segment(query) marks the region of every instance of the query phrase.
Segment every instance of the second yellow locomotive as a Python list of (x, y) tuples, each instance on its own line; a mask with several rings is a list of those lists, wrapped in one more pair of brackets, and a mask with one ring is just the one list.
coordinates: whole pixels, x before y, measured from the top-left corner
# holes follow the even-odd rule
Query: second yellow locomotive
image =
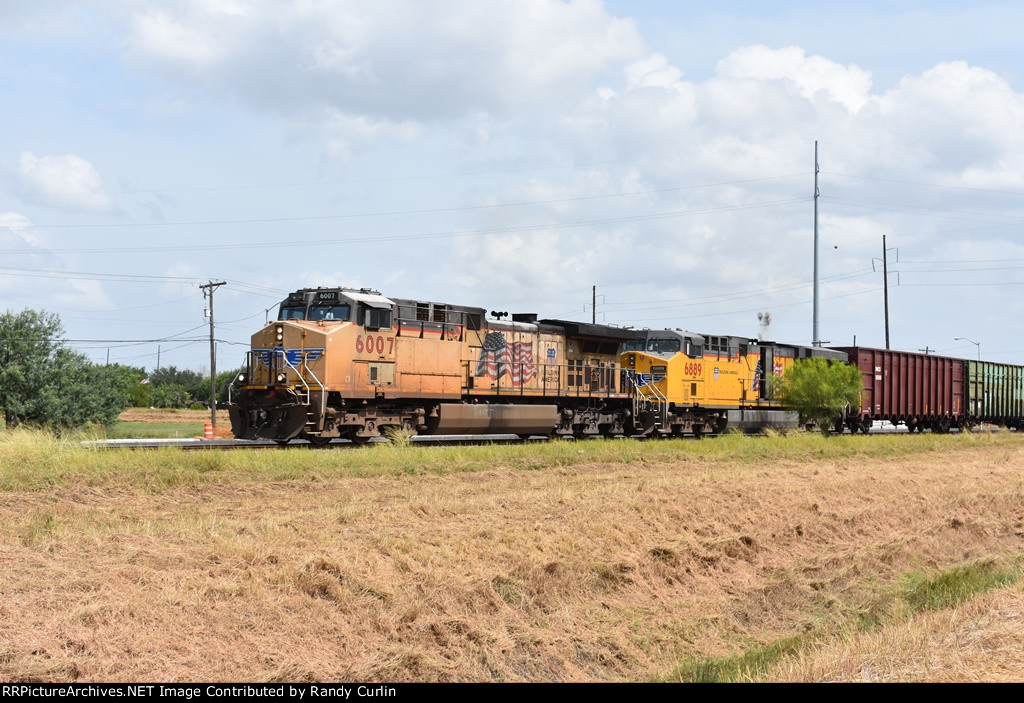
[(643, 425), (661, 433), (698, 435), (734, 429), (753, 431), (769, 428), (790, 429), (798, 424), (796, 414), (783, 408), (773, 391), (772, 376), (781, 376), (797, 358), (820, 357), (846, 362), (846, 354), (834, 350), (755, 340), (733, 336), (710, 336), (670, 330), (646, 330), (635, 340), (628, 343), (621, 364), (633, 384), (636, 401), (636, 412)]

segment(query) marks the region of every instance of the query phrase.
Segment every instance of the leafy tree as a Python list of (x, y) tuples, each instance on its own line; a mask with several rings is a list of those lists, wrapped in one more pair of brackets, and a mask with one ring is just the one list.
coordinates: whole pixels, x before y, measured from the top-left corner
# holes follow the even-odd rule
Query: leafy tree
[(63, 329), (56, 315), (26, 309), (17, 315), (7, 311), (0, 319), (0, 405), (4, 410), (7, 427), (11, 427), (37, 415), (42, 401), (38, 392), (53, 378), (49, 368), (56, 360)]
[(128, 404), (130, 389), (140, 381), (144, 373), (142, 369), (120, 366), (102, 366), (93, 364), (84, 356), (64, 346), (63, 328), (57, 315), (27, 309), (18, 314), (7, 312), (0, 316), (0, 402), (8, 428), (24, 423), (57, 427), (75, 427), (90, 423), (111, 424)]
[[(186, 396), (176, 405), (162, 405), (156, 402), (152, 403), (158, 407), (185, 407), (195, 402), (208, 402), (210, 390), (209, 379), (198, 372), (188, 369), (179, 370), (174, 366), (168, 366), (157, 370), (150, 374), (150, 384), (154, 389), (154, 395), (157, 388), (168, 386), (175, 386), (172, 395), (177, 398), (181, 398), (179, 391), (183, 389)], [(166, 395), (160, 395), (162, 403)]]
[(774, 380), (777, 393), (785, 406), (798, 412), (802, 422), (813, 422), (823, 434), (827, 435), (848, 407), (859, 407), (862, 389), (862, 379), (858, 367), (819, 358), (798, 360), (787, 368), (783, 376)]
[(147, 408), (153, 405), (152, 400), (152, 394), (153, 390), (150, 384), (140, 382), (131, 388), (129, 392), (130, 398), (130, 407), (141, 408)]
[(153, 407), (162, 408), (184, 408), (189, 406), (193, 401), (188, 389), (181, 385), (172, 383), (153, 387), (151, 393), (151, 403)]

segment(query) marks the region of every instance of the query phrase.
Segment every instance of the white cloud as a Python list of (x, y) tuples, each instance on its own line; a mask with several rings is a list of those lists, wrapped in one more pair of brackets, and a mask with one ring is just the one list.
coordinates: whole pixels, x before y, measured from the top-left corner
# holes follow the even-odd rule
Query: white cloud
[(8, 212), (4, 213), (0, 213), (0, 227), (6, 228), (14, 232), (19, 232), (32, 225), (31, 221), (27, 216), (14, 212)]
[(378, 140), (384, 140), (390, 143), (399, 143), (413, 141), (423, 130), (415, 123), (410, 121), (394, 122), (387, 120), (374, 120), (365, 116), (352, 116), (336, 110), (328, 110), (329, 115), (321, 121), (319, 125), (314, 124), (313, 128), (321, 130), (324, 134), (325, 151), (329, 156), (340, 161), (346, 161), (350, 159), (354, 151)]
[(80, 310), (102, 310), (116, 307), (105, 291), (101, 282), (93, 280), (68, 279), (65, 283), (70, 290), (63, 292), (56, 292), (53, 296), (54, 301), (60, 306), (68, 306)]
[(24, 243), (33, 248), (39, 247), (43, 245), (43, 239), (31, 230), (32, 226), (32, 222), (29, 217), (17, 212), (7, 212), (5, 213), (0, 213), (0, 229), (5, 229), (9, 231), (10, 237), (13, 241)]
[(109, 211), (112, 206), (112, 198), (103, 191), (102, 179), (90, 162), (74, 154), (37, 156), (29, 151), (22, 151), (19, 158), (18, 173), (22, 183), (24, 195), (36, 198), (58, 209), (77, 211)]
[(897, 87), (879, 98), (880, 123), (901, 139), (906, 148), (927, 154), (918, 163), (938, 169), (937, 176), (949, 177), (968, 169), (986, 168), (1007, 171), (1007, 164), (1019, 164), (1024, 151), (1024, 96), (1014, 90), (1008, 82), (989, 71), (959, 62), (939, 64), (918, 76), (906, 76)]
[(159, 10), (141, 9), (132, 17), (126, 45), (132, 57), (179, 79), (195, 82), (213, 93), (228, 95), (258, 108), (289, 113), (324, 107), (351, 114), (396, 122), (459, 117), (480, 111), (504, 114), (560, 99), (561, 94), (579, 92), (591, 79), (623, 60), (639, 56), (643, 45), (633, 22), (608, 16), (599, 0), (578, 0), (566, 3), (555, 0), (452, 0), (440, 3), (411, 3), (400, 0), (383, 0), (373, 3), (332, 1), (221, 3), (212, 5), (204, 0), (182, 0)]
[(808, 57), (800, 47), (774, 49), (760, 45), (738, 49), (718, 63), (717, 74), (720, 78), (737, 80), (752, 79), (759, 81), (780, 81), (793, 87), (804, 99), (815, 102), (820, 94), (846, 107), (851, 113), (855, 113), (867, 104), (872, 82), (870, 73), (855, 65), (844, 66), (821, 56)]

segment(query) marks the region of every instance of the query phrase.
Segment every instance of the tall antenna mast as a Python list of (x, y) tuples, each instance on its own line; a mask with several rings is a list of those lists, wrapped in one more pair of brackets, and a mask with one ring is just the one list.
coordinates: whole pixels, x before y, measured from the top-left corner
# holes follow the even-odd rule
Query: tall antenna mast
[(813, 327), (812, 346), (821, 346), (819, 331), (819, 268), (818, 255), (819, 245), (818, 222), (818, 202), (820, 194), (818, 184), (819, 167), (818, 162), (818, 140), (814, 141), (814, 195), (813, 199), (814, 207), (813, 233), (814, 241), (813, 249), (814, 253), (813, 274)]

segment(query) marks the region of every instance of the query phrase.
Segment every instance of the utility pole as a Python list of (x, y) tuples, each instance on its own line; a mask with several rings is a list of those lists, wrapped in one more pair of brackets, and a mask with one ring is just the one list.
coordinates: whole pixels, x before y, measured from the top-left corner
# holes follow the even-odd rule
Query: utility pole
[(209, 305), (208, 309), (210, 336), (211, 371), (210, 392), (210, 400), (211, 422), (214, 427), (216, 427), (216, 357), (214, 331), (214, 292), (216, 288), (225, 285), (227, 282), (217, 282), (209, 281), (208, 283), (198, 286), (204, 290), (204, 297), (209, 297)]
[(156, 368), (157, 373), (160, 369), (160, 367), (161, 345), (158, 345), (158, 349), (156, 367)]
[(818, 183), (819, 166), (818, 161), (818, 141), (814, 141), (814, 192), (813, 201), (814, 205), (813, 236), (814, 240), (813, 245), (814, 258), (813, 267), (813, 327), (812, 346), (821, 346), (819, 332), (819, 263), (818, 202), (820, 193)]
[[(883, 286), (884, 318), (886, 349), (890, 350), (889, 302), (888, 269), (887, 265), (888, 261), (886, 241), (886, 235), (883, 235), (883, 256), (881, 260), (883, 271)], [(872, 262), (872, 268), (873, 272), (877, 272), (876, 263), (878, 259), (873, 257)], [(893, 248), (896, 252), (896, 262), (899, 262), (899, 252), (898, 248)], [(897, 272), (897, 282), (899, 285), (899, 272)]]
[(888, 295), (887, 260), (886, 239), (886, 235), (883, 235), (883, 270), (884, 292), (885, 335), (886, 343), (886, 350), (890, 350), (889, 314)]
[(592, 323), (596, 325), (596, 284), (592, 286)]
[(917, 350), (924, 353), (927, 355), (936, 350), (931, 349), (930, 347), (926, 345), (927, 346), (923, 349), (919, 349)]

